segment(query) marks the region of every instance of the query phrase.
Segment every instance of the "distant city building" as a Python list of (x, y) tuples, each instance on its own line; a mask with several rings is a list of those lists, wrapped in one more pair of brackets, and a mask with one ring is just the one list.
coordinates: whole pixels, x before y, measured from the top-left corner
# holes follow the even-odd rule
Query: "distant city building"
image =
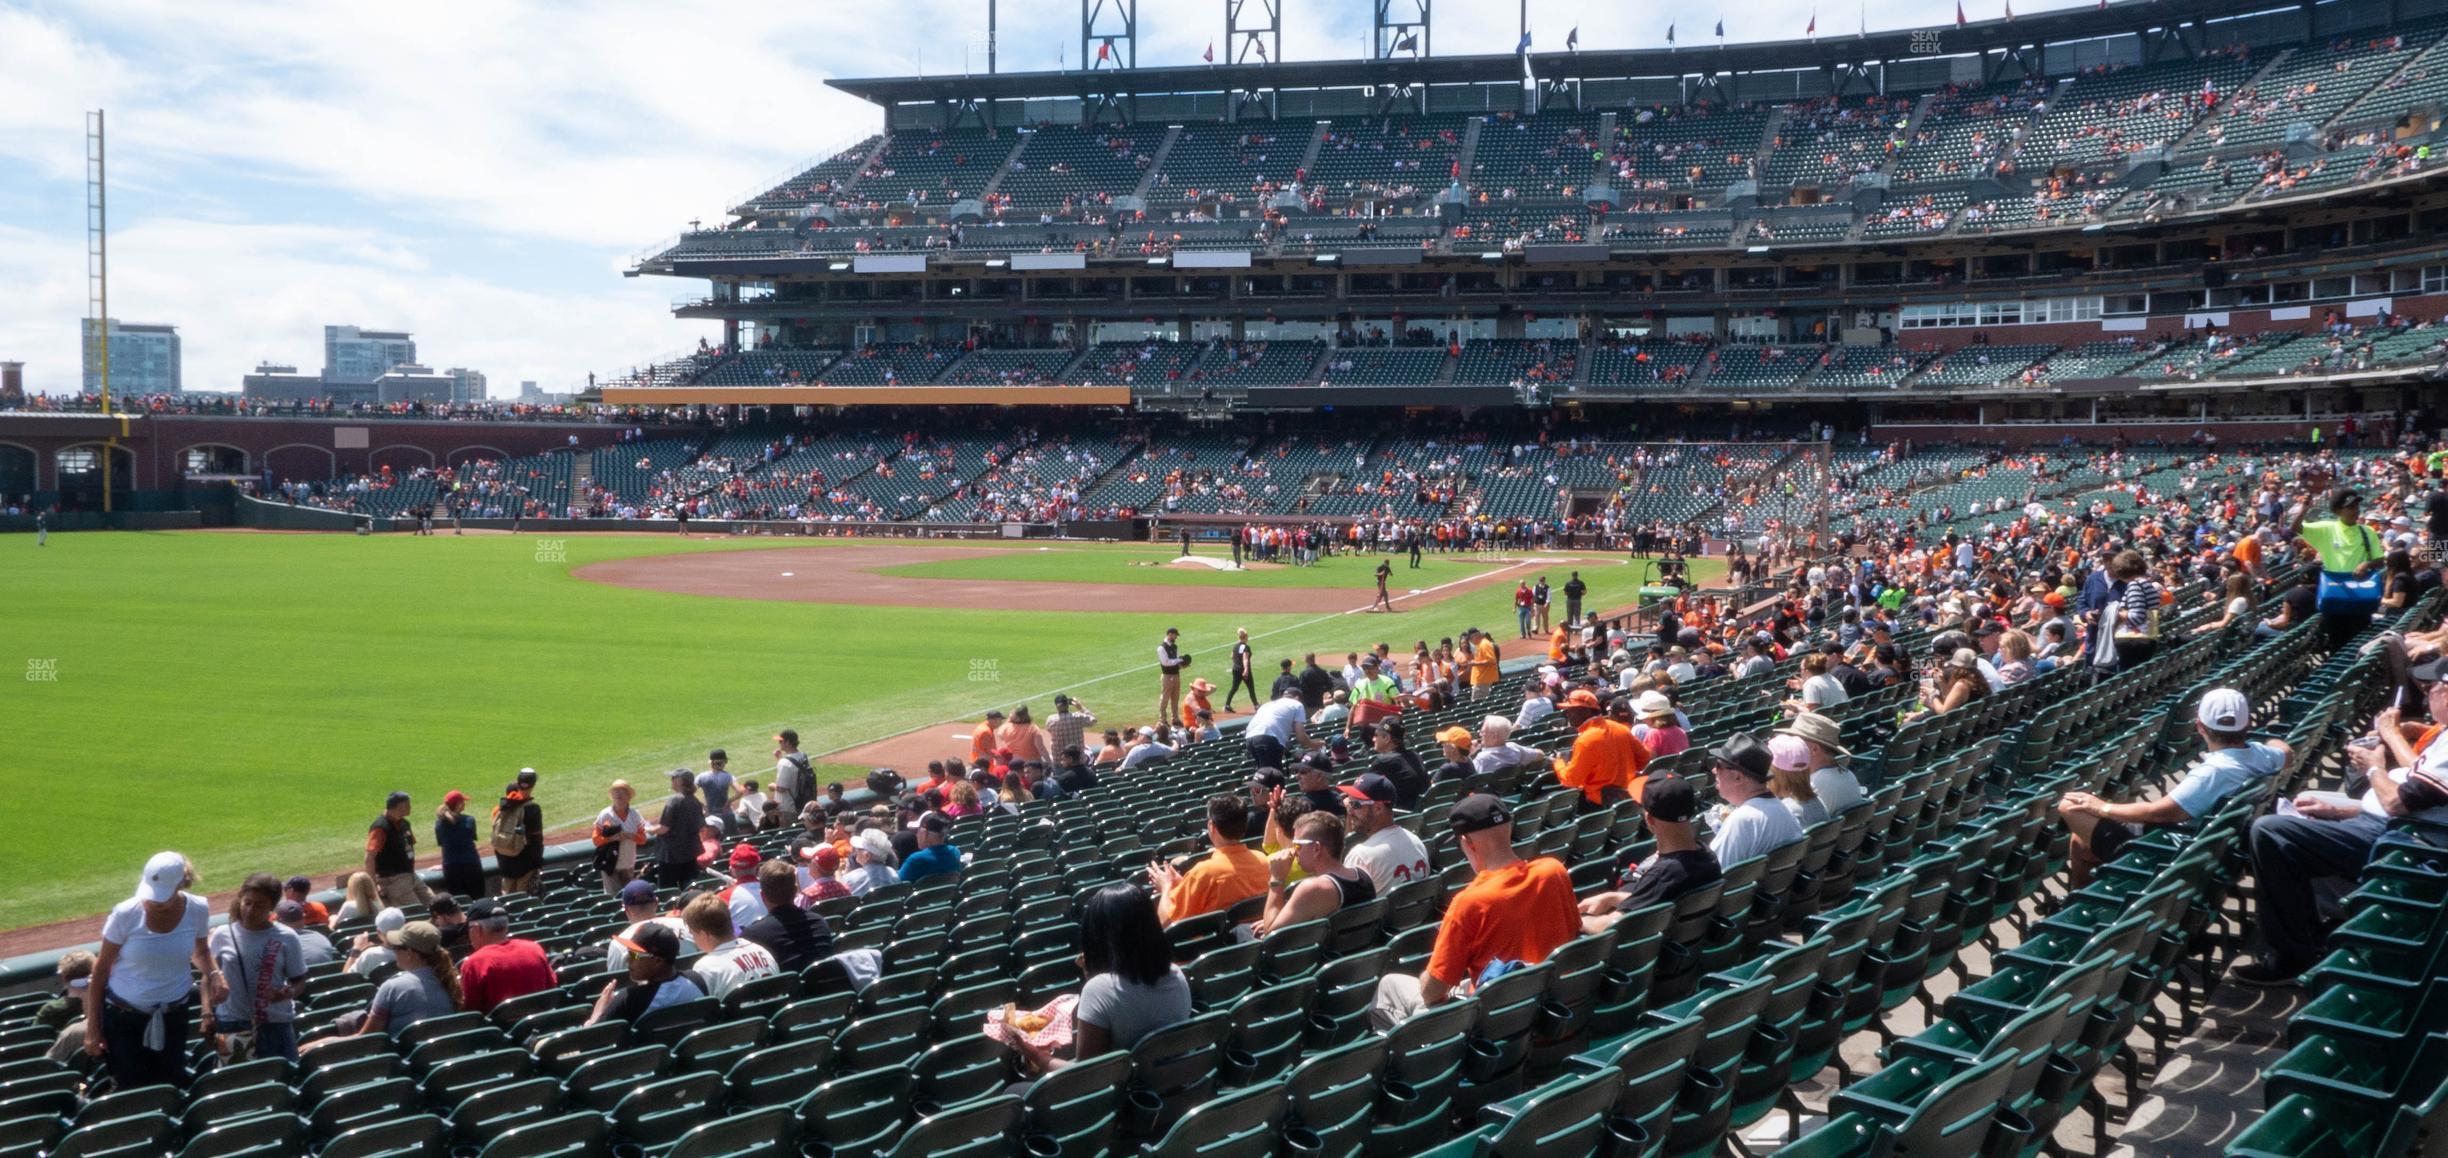
[(534, 380), (521, 381), (517, 401), (529, 405), (566, 405), (573, 399), (573, 394), (562, 392), (550, 392), (542, 390)]
[[(385, 404), (404, 402), (449, 402), (457, 400), (456, 394), (461, 382), (452, 372), (437, 371), (425, 366), (410, 363), (393, 366), (373, 383), (375, 401)], [(326, 387), (336, 391), (345, 384), (327, 380)]]
[(395, 367), (416, 362), (416, 350), (412, 335), (406, 332), (365, 330), (355, 326), (327, 325), (324, 329), (324, 361), (322, 379), (333, 384), (371, 384)]
[(349, 386), (335, 392), (328, 392), (322, 375), (301, 372), (293, 365), (267, 363), (258, 364), (255, 371), (242, 378), (241, 390), (244, 397), (265, 401), (290, 403), (321, 400), (329, 397), (336, 401), (371, 401), (374, 392), (371, 384)]
[(450, 402), (481, 402), (487, 398), (486, 376), (478, 370), (454, 367), (443, 372), (455, 380)]
[[(181, 346), (175, 325), (126, 323), (115, 319), (106, 319), (110, 384), (113, 393), (140, 394), (176, 393), (182, 391)], [(97, 363), (94, 339), (97, 322), (89, 318), (82, 322), (83, 356), (83, 391), (88, 394), (98, 393), (102, 386), (102, 367)]]
[[(13, 361), (0, 362), (0, 402), (20, 402), (24, 399), (23, 376), (24, 363)], [(532, 387), (532, 382), (525, 385)]]

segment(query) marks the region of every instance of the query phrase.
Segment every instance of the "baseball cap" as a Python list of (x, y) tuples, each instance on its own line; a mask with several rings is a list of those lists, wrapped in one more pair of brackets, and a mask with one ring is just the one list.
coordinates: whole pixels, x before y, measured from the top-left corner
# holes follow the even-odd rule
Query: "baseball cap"
[(1511, 813), (1499, 798), (1486, 794), (1474, 794), (1466, 797), (1454, 806), (1449, 814), (1448, 822), (1455, 835), (1466, 835), (1509, 824), (1512, 820)]
[(1381, 774), (1371, 772), (1362, 775), (1351, 783), (1338, 787), (1341, 793), (1353, 799), (1391, 805), (1398, 799), (1398, 792), (1391, 780)]
[(810, 857), (816, 870), (829, 874), (838, 869), (841, 858), (839, 851), (829, 843), (814, 846)]
[(434, 896), (429, 906), (429, 911), (436, 915), (444, 915), (461, 912), (461, 906), (455, 897), (446, 893), (439, 893)]
[(292, 900), (283, 900), (275, 906), (275, 919), (284, 923), (302, 923), (304, 918), (304, 910), (299, 902)]
[(170, 901), (184, 885), (187, 872), (187, 863), (184, 857), (176, 852), (165, 851), (154, 854), (148, 861), (140, 876), (135, 892), (136, 899), (160, 903)]
[(625, 906), (653, 904), (657, 895), (652, 883), (645, 880), (632, 880), (623, 886), (619, 895), (620, 902)]
[(374, 924), (377, 931), (387, 934), (400, 929), (407, 923), (404, 911), (396, 907), (385, 907), (375, 916)]
[(466, 906), (466, 915), (471, 923), (505, 918), (509, 915), (507, 910), (498, 900), (491, 898), (483, 898), (475, 901)]
[(1249, 777), (1249, 784), (1253, 787), (1261, 789), (1272, 789), (1284, 787), (1287, 781), (1281, 770), (1271, 767), (1262, 766), (1252, 771)]
[(1699, 801), (1697, 793), (1689, 782), (1677, 776), (1659, 776), (1650, 778), (1646, 785), (1642, 802), (1643, 810), (1651, 821), (1687, 824), (1699, 814)]
[(1473, 742), (1473, 737), (1467, 728), (1455, 724), (1437, 732), (1435, 738), (1441, 743), (1468, 748)]
[(1599, 710), (1602, 706), (1594, 692), (1584, 687), (1568, 693), (1560, 707), (1564, 709), (1576, 709)]
[(285, 890), (299, 892), (311, 892), (313, 888), (313, 883), (310, 878), (302, 875), (289, 877), (284, 884)]
[(728, 856), (728, 863), (733, 869), (760, 864), (763, 857), (753, 845), (743, 842), (733, 847)]
[(669, 962), (679, 955), (678, 935), (666, 925), (646, 921), (625, 936), (616, 936), (613, 940), (632, 953), (653, 956)]
[(710, 751), (707, 758), (711, 761), (727, 761), (727, 754), (725, 749), (717, 748)]
[(383, 938), (384, 944), (395, 950), (410, 950), (430, 958), (439, 952), (441, 947), (441, 935), (438, 927), (430, 922), (421, 920), (406, 923), (395, 929), (386, 931)]
[(2234, 734), (2248, 731), (2251, 725), (2250, 703), (2241, 691), (2231, 688), (2216, 688), (2205, 694), (2197, 708), (2197, 720), (2205, 728), (2217, 733)]
[(918, 826), (920, 830), (941, 835), (948, 834), (952, 827), (951, 819), (941, 812), (928, 812), (919, 819)]
[(468, 798), (463, 791), (453, 790), (445, 794), (444, 805), (455, 808), (465, 804)]
[(1808, 744), (1793, 734), (1780, 733), (1772, 736), (1767, 744), (1773, 769), (1780, 771), (1799, 771), (1808, 768), (1810, 762)]

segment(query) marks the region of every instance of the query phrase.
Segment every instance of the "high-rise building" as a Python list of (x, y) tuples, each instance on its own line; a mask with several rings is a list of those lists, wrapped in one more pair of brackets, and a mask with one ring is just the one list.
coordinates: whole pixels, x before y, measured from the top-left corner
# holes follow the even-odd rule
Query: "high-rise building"
[(465, 368), (453, 367), (443, 372), (455, 380), (450, 401), (457, 403), (485, 401), (487, 395), (486, 377), (482, 372)]
[(18, 402), (23, 400), (23, 363), (14, 361), (0, 362), (0, 402)]
[(324, 329), (325, 356), (322, 377), (330, 383), (371, 384), (397, 365), (416, 362), (416, 348), (411, 334), (403, 331), (363, 330), (355, 326), (327, 325)]
[[(107, 320), (110, 385), (113, 393), (128, 394), (179, 393), (182, 389), (181, 346), (175, 325), (125, 323), (113, 318)], [(89, 318), (82, 322), (83, 353), (83, 391), (89, 395), (100, 392), (102, 370), (95, 358), (94, 338), (96, 322)]]

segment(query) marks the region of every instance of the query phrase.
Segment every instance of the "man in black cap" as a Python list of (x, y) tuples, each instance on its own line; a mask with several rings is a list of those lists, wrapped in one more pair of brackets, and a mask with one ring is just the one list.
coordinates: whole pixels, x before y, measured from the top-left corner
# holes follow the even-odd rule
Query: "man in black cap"
[(1559, 946), (1582, 934), (1570, 877), (1564, 865), (1550, 856), (1524, 861), (1514, 853), (1512, 816), (1500, 798), (1475, 793), (1456, 804), (1447, 819), (1476, 875), (1447, 905), (1427, 968), (1421, 976), (1390, 975), (1382, 979), (1370, 1016), (1372, 1026), (1382, 1033), (1414, 1013), (1439, 1004), (1513, 968), (1541, 963)]
[(648, 922), (634, 926), (614, 941), (628, 952), (626, 978), (606, 984), (588, 1019), (588, 1024), (611, 1020), (634, 1022), (649, 1012), (705, 996), (705, 990), (693, 974), (675, 970), (680, 951), (679, 935), (666, 925)]
[(463, 1009), (487, 1014), (504, 1001), (558, 985), (558, 979), (545, 949), (537, 942), (511, 935), (508, 912), (499, 901), (488, 898), (473, 902), (467, 909), (466, 925), (472, 950), (459, 962)]
[(1689, 782), (1673, 775), (1649, 779), (1643, 801), (1645, 822), (1655, 841), (1655, 851), (1623, 875), (1616, 890), (1594, 895), (1581, 903), (1582, 927), (1587, 934), (1601, 933), (1627, 914), (1652, 905), (1669, 902), (1720, 879), (1722, 870), (1714, 854), (1699, 843), (1693, 824), (1700, 811), (1698, 795)]
[(1735, 864), (1803, 839), (1800, 821), (1768, 792), (1768, 786), (1773, 761), (1767, 747), (1749, 733), (1737, 733), (1710, 752), (1717, 794), (1728, 805), (1724, 816), (1717, 821), (1710, 850), (1721, 865)]
[(917, 850), (904, 860), (899, 869), (900, 880), (904, 883), (914, 883), (927, 877), (943, 873), (958, 873), (962, 870), (961, 850), (949, 842), (951, 819), (943, 813), (931, 811), (921, 816), (915, 830)]
[(1344, 794), (1332, 784), (1334, 768), (1332, 757), (1322, 752), (1313, 753), (1294, 764), (1299, 790), (1308, 800), (1312, 809), (1328, 813), (1339, 818), (1345, 814)]

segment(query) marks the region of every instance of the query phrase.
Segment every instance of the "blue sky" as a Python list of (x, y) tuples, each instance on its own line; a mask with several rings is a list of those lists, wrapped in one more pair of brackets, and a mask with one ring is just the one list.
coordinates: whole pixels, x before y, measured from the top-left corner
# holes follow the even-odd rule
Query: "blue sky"
[[(822, 154), (876, 131), (880, 112), (822, 86), (827, 76), (982, 71), (985, 0), (729, 0), (725, 2), (316, 4), (293, 0), (0, 0), (0, 358), (26, 361), (29, 387), (53, 393), (77, 388), (79, 318), (85, 313), (83, 111), (109, 110), (113, 316), (180, 326), (189, 389), (229, 389), (261, 359), (318, 367), (324, 323), (413, 330), (425, 362), (484, 370), (496, 395), (513, 394), (522, 378), (559, 390), (690, 346), (713, 325), (672, 320), (668, 306), (702, 284), (618, 276), (634, 255)], [(1700, 42), (1720, 12), (1573, 0), (1529, 0), (1539, 49), (1555, 51), (1576, 24), (1585, 48), (1656, 45), (1674, 18), (1683, 44)], [(1077, 64), (1077, 6), (1068, 0), (1001, 0), (1001, 64), (1008, 72)], [(1287, 57), (1350, 58), (1365, 50), (1371, 0), (1285, 0)], [(1222, 34), (1219, 0), (1141, 0), (1141, 64), (1191, 63)], [(1510, 50), (1519, 0), (1437, 0), (1436, 48), (1452, 53)], [(1808, 0), (1750, 0), (1724, 13), (1730, 41), (1798, 37), (1815, 6)], [(1951, 24), (1954, 0), (1901, 0), (1867, 15), (1878, 29)], [(1864, 8), (1817, 5), (1822, 34), (1850, 32)], [(1975, 0), (1968, 15), (1994, 19), (1999, 0)]]

